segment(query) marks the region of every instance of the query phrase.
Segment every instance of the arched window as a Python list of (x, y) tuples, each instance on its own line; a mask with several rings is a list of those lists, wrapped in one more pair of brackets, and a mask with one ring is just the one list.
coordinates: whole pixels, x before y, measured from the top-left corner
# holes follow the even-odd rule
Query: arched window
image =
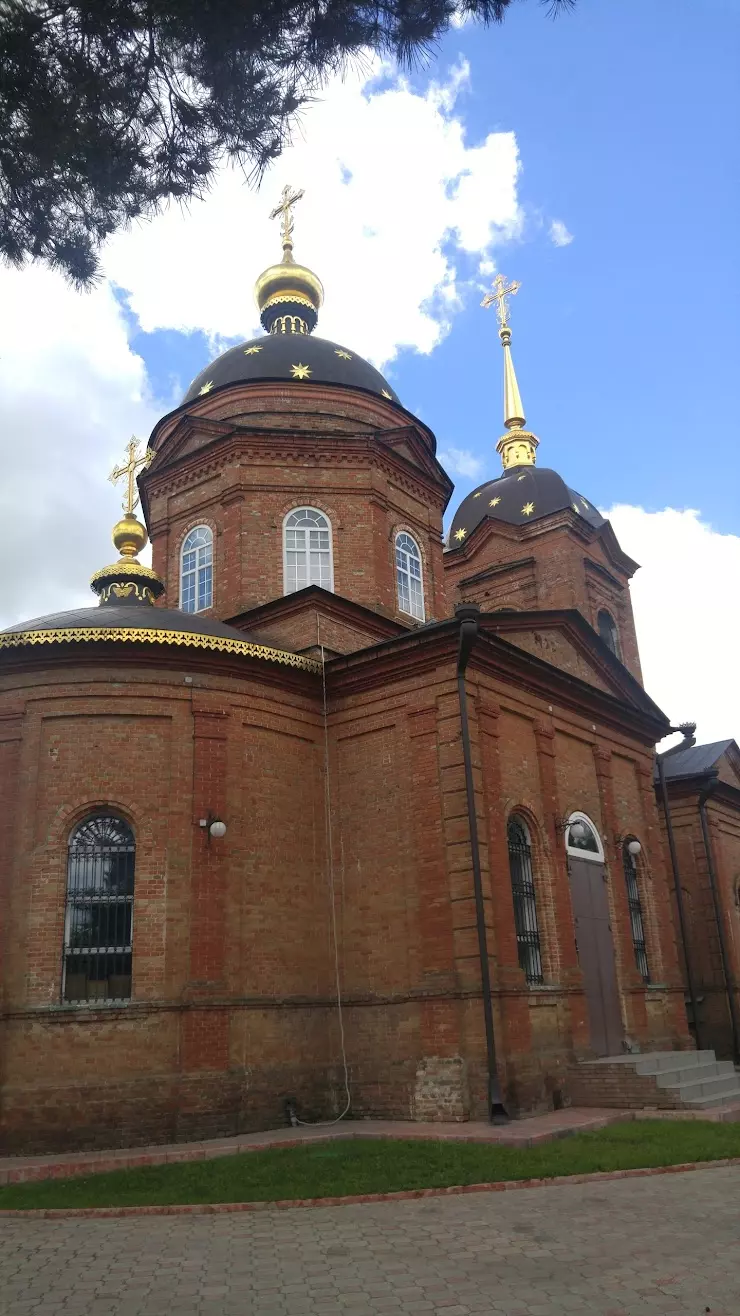
[(637, 967), (645, 983), (650, 983), (650, 975), (643, 916), (638, 880), (637, 857), (629, 852), (630, 841), (626, 840), (622, 847), (623, 868), (626, 884), (633, 945)]
[(521, 819), (513, 816), (509, 821), (507, 829), (508, 848), (519, 962), (529, 984), (540, 984), (544, 981), (534, 882), (531, 847), (528, 829)]
[(610, 613), (607, 610), (603, 609), (598, 612), (597, 621), (599, 634), (601, 638), (615, 655), (620, 658), (620, 652), (618, 632), (616, 624)]
[(63, 1001), (74, 1002), (129, 999), (131, 995), (132, 951), (132, 920), (134, 891), (135, 839), (129, 824), (117, 816), (100, 813), (87, 818), (75, 828), (69, 839), (64, 944)]
[(399, 610), (423, 622), (425, 617), (421, 553), (414, 539), (407, 532), (400, 532), (395, 539), (396, 578)]
[(333, 591), (333, 576), (331, 526), (325, 515), (316, 509), (305, 507), (293, 511), (286, 516), (284, 523), (284, 593), (288, 594), (311, 585), (317, 585), (328, 591)]
[(601, 839), (593, 823), (584, 813), (574, 812), (569, 817), (565, 831), (566, 851), (577, 857), (603, 863), (604, 859), (604, 852)]
[(210, 608), (213, 601), (213, 533), (208, 525), (200, 525), (190, 531), (183, 542), (181, 555), (180, 608), (187, 612), (197, 612)]

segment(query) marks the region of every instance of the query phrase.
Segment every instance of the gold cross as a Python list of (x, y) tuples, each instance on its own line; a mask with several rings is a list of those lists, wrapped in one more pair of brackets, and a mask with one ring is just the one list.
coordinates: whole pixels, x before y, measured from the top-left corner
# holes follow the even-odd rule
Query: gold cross
[(499, 272), (492, 287), (496, 290), (486, 294), (480, 305), (484, 308), (488, 308), (495, 303), (501, 329), (508, 327), (508, 308), (507, 297), (517, 293), (521, 285), (515, 281), (507, 285), (505, 277)]
[(132, 437), (127, 446), (128, 462), (123, 465), (115, 467), (109, 477), (110, 482), (115, 484), (125, 477), (127, 481), (126, 495), (123, 500), (123, 511), (130, 516), (139, 501), (138, 493), (135, 482), (137, 471), (149, 465), (154, 456), (154, 451), (148, 447), (142, 455), (139, 450), (139, 444), (136, 438)]
[(282, 216), (281, 234), (284, 247), (292, 247), (292, 238), (294, 223), (293, 219), (292, 208), (304, 195), (304, 190), (294, 191), (286, 184), (281, 194), (282, 200), (281, 204), (274, 208), (270, 214), (270, 220)]

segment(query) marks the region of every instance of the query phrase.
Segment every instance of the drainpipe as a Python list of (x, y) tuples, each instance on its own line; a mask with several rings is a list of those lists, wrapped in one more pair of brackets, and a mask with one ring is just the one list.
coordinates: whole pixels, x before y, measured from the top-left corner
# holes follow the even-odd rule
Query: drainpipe
[[(687, 927), (681, 882), (667, 790), (663, 756), (657, 755), (661, 799), (666, 826), (680, 929), (686, 969), (687, 982), (694, 1023), (697, 1049), (702, 1050), (695, 984), (689, 956)], [(671, 730), (681, 730), (686, 740), (690, 739), (685, 728), (671, 728)]]
[(740, 1022), (738, 1018), (737, 1005), (725, 933), (724, 921), (719, 899), (707, 814), (707, 800), (713, 791), (710, 787), (701, 794), (698, 806), (708, 873), (718, 933), (723, 975), (730, 1013), (733, 1043), (733, 1059), (735, 1064), (740, 1064)]
[(478, 636), (480, 610), (476, 605), (464, 604), (456, 607), (455, 614), (460, 623), (457, 678), (472, 866), (483, 1002), (488, 1074), (488, 1116), (492, 1123), (508, 1122), (508, 1115), (504, 1103), (497, 1068), (490, 974), (480, 860), (480, 856), (465, 679), (467, 664)]

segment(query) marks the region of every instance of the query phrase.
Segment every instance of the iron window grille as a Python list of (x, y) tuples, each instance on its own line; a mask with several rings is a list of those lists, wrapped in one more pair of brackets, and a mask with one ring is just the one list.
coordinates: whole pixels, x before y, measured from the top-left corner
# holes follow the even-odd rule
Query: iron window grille
[(538, 923), (531, 847), (527, 831), (519, 820), (511, 819), (507, 829), (508, 848), (519, 964), (523, 970), (528, 984), (535, 985), (544, 983), (540, 937)]
[(64, 944), (63, 1001), (72, 1003), (130, 999), (132, 978), (132, 923), (134, 890), (135, 842), (132, 830), (124, 820), (114, 816), (99, 814), (86, 819), (74, 831), (69, 840)]
[(395, 546), (397, 593), (399, 609), (423, 623), (425, 616), (421, 556), (419, 548), (413, 538), (404, 531), (396, 535)]
[(638, 883), (636, 859), (629, 851), (626, 843), (622, 848), (623, 866), (626, 884), (633, 945), (637, 967), (645, 984), (650, 982), (650, 974), (642, 908)]

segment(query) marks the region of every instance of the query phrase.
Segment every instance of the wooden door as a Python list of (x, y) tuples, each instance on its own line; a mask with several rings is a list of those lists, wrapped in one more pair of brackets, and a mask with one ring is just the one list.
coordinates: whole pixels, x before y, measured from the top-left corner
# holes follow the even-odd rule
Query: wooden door
[(593, 1051), (599, 1056), (622, 1054), (623, 1032), (617, 982), (605, 868), (603, 864), (571, 856), (568, 862), (578, 959), (583, 973)]

